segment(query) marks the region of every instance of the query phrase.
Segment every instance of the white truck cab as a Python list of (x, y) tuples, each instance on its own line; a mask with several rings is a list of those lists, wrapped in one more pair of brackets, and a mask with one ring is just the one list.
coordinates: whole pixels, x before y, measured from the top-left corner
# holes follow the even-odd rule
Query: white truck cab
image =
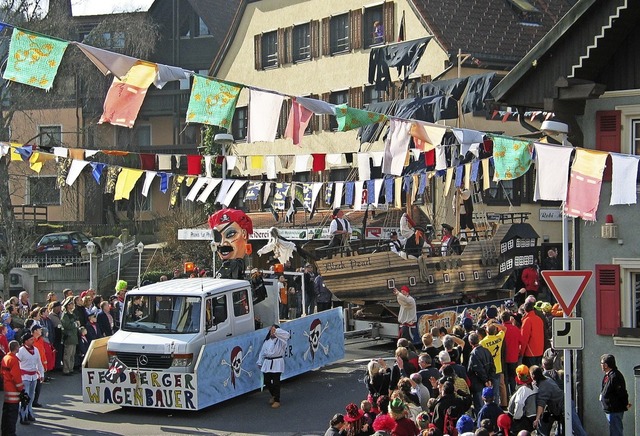
[[(194, 278), (190, 279), (178, 279), (152, 284), (137, 290), (129, 291), (126, 295), (121, 316), (121, 328), (108, 340), (107, 351), (109, 356), (116, 356), (126, 367), (148, 370), (162, 370), (172, 372), (192, 372), (194, 363), (201, 349), (205, 345), (255, 330), (256, 323), (254, 309), (251, 298), (251, 288), (248, 281), (210, 278)], [(260, 320), (275, 323), (275, 311), (272, 320), (267, 320), (270, 310), (262, 311)]]

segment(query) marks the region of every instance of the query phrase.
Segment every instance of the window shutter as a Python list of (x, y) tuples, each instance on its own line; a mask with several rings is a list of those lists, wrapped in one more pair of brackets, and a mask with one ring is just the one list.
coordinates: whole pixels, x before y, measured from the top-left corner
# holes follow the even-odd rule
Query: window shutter
[(363, 105), (363, 89), (360, 85), (360, 87), (350, 88), (348, 98), (348, 106), (360, 109)]
[(352, 50), (362, 49), (363, 45), (362, 22), (362, 9), (358, 9), (350, 11), (350, 34), (351, 46)]
[(322, 19), (322, 55), (330, 55), (330, 17), (326, 17)]
[(285, 52), (284, 63), (293, 63), (293, 26), (284, 29), (285, 33), (284, 37), (285, 41)]
[[(329, 131), (331, 130), (329, 118), (331, 116), (327, 114), (323, 114), (322, 117), (322, 130)], [(330, 92), (326, 92), (321, 95), (321, 100), (327, 102), (329, 102), (330, 98)]]
[(600, 335), (612, 335), (616, 334), (621, 323), (620, 294), (620, 265), (606, 264), (595, 265), (596, 277), (596, 333)]
[(320, 48), (321, 44), (320, 37), (320, 24), (318, 20), (313, 20), (310, 22), (311, 50), (311, 59), (315, 59), (320, 57)]
[(385, 42), (388, 43), (394, 42), (396, 39), (394, 35), (395, 30), (394, 25), (395, 25), (394, 21), (395, 7), (394, 2), (383, 2), (383, 21)]
[(283, 66), (286, 62), (286, 50), (287, 48), (285, 42), (285, 33), (283, 28), (279, 28), (277, 31), (277, 58), (278, 66)]
[(255, 65), (255, 69), (257, 70), (261, 70), (262, 68), (262, 61), (261, 44), (261, 40), (262, 36), (263, 35), (259, 34), (254, 36), (254, 52), (255, 60), (254, 58)]
[[(314, 114), (311, 118), (309, 125), (312, 133), (313, 132), (319, 131), (319, 116)], [(309, 98), (318, 100), (318, 95), (316, 94), (311, 94), (310, 93)]]
[[(621, 153), (621, 111), (615, 110), (610, 111), (596, 111), (596, 150)], [(612, 174), (611, 158), (608, 156), (608, 162), (603, 177), (603, 181), (610, 182)]]

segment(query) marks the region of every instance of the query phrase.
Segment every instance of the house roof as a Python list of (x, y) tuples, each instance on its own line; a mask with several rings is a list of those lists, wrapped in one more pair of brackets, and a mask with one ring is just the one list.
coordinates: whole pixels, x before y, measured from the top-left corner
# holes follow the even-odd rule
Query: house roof
[[(450, 57), (456, 57), (459, 48), (463, 53), (472, 55), (471, 64), (493, 68), (511, 68), (538, 42), (569, 9), (571, 1), (516, 0), (475, 0), (471, 2), (467, 0), (411, 0), (410, 2), (425, 26), (433, 35)], [(534, 6), (535, 12), (523, 12), (516, 4)]]
[(505, 77), (491, 92), (496, 100), (520, 107), (554, 109), (545, 107), (545, 99), (555, 99), (573, 101), (599, 97), (597, 86), (609, 90), (634, 89), (640, 86), (640, 74), (636, 73), (635, 54), (640, 43), (636, 24), (640, 18), (640, 2), (628, 2), (624, 0), (579, 0), (575, 5), (558, 23)]
[[(214, 65), (220, 62), (229, 46), (236, 31), (247, 3), (247, 0), (187, 0), (189, 4), (198, 16), (202, 19), (209, 29), (212, 37), (210, 44), (211, 50), (215, 51), (214, 61)], [(155, 16), (171, 16), (172, 3), (164, 0), (156, 0), (150, 8), (149, 13)]]

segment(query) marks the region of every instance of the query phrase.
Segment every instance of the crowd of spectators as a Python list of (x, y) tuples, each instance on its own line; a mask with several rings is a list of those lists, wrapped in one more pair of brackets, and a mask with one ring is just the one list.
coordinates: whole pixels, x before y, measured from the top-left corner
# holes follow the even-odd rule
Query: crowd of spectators
[[(562, 379), (563, 362), (560, 354), (551, 346), (550, 329), (553, 307), (549, 302), (537, 301), (529, 295), (519, 308), (511, 299), (497, 307), (493, 306), (482, 310), (477, 319), (465, 313), (458, 324), (449, 329), (434, 327), (422, 335), (422, 348), (418, 349), (404, 338), (398, 340), (394, 359), (374, 359), (368, 363), (364, 380), (366, 390), (361, 402), (348, 404), (343, 413), (338, 413), (331, 418), (326, 435), (360, 436), (368, 435), (385, 436), (447, 435), (458, 436), (481, 435), (528, 435), (535, 431), (538, 435), (549, 436), (554, 427), (562, 431), (564, 411), (564, 398)], [(586, 435), (577, 414), (573, 411), (573, 435)]]
[[(39, 402), (41, 389), (50, 381), (55, 373), (70, 377), (80, 372), (83, 359), (92, 340), (109, 336), (119, 329), (120, 312), (122, 313), (127, 284), (124, 280), (118, 280), (113, 295), (105, 297), (96, 294), (96, 290), (90, 289), (77, 293), (70, 289), (65, 289), (60, 293), (48, 292), (45, 301), (33, 302), (28, 292), (24, 291), (4, 302), (0, 300), (0, 356), (5, 393), (1, 434), (14, 434), (17, 418), (22, 425), (29, 425), (36, 421), (34, 410), (44, 406)], [(19, 380), (10, 374), (18, 374)], [(17, 370), (11, 366), (19, 365)]]

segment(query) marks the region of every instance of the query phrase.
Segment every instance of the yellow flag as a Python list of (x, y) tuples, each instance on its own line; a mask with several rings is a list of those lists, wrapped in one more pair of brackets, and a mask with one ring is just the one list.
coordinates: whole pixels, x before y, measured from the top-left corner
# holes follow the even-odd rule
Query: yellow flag
[(141, 177), (144, 172), (143, 170), (139, 170), (127, 168), (122, 168), (122, 171), (119, 173), (115, 188), (114, 200), (129, 199), (130, 194), (139, 178)]

